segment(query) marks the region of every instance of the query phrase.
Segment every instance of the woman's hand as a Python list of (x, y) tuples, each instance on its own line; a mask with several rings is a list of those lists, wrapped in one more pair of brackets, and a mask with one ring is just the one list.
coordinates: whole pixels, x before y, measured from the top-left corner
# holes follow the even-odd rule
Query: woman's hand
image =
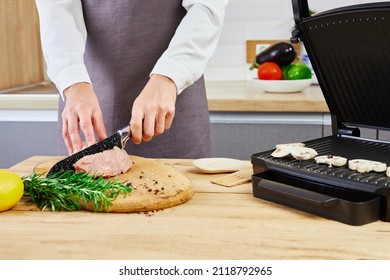
[(90, 146), (96, 142), (95, 133), (99, 140), (101, 140), (107, 137), (102, 114), (96, 95), (90, 83), (76, 83), (64, 91), (64, 95), (66, 99), (64, 109), (62, 113), (63, 126), (62, 129), (62, 135), (68, 150), (69, 155), (80, 151), (83, 145), (80, 133), (80, 128), (85, 137), (86, 146)]
[(164, 76), (156, 74), (153, 74), (150, 79), (133, 104), (132, 113), (130, 123), (131, 136), (132, 140), (136, 145), (143, 141), (150, 141), (154, 135), (159, 135), (170, 128), (175, 114), (175, 106), (177, 94), (176, 84), (170, 79)]

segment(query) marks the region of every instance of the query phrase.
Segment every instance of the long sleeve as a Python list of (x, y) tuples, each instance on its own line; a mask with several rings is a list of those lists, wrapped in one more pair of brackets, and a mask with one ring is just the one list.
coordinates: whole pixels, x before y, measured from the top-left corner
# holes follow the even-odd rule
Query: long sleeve
[(215, 51), (224, 19), (225, 9), (228, 4), (228, 0), (183, 0), (182, 5), (186, 8), (187, 13), (178, 27), (175, 34), (170, 43), (168, 48), (157, 62), (152, 72), (170, 77), (175, 83), (179, 93), (199, 79), (204, 72), (210, 59)]
[(78, 82), (86, 82), (91, 83), (84, 61), (84, 55), (87, 34), (83, 16), (82, 8), (80, 0), (36, 0), (36, 4), (39, 14), (42, 48), (47, 68), (48, 77), (55, 83), (63, 99), (63, 91), (68, 87)]
[[(228, 0), (183, 0), (182, 5), (188, 12), (178, 27), (174, 36), (171, 40), (169, 46), (157, 62), (151, 73), (161, 74), (172, 79), (175, 83), (179, 93), (192, 84), (203, 74), (208, 62), (215, 50), (221, 29)], [(83, 16), (81, 0), (36, 0), (40, 21), (40, 27), (43, 52), (47, 67), (47, 75), (56, 85), (61, 95), (66, 88), (77, 82), (91, 82), (84, 61), (84, 56), (87, 34)]]

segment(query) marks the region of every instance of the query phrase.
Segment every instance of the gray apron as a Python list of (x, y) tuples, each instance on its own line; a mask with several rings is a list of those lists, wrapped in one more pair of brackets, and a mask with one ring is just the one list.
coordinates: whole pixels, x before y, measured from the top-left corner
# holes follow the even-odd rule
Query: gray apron
[[(149, 75), (156, 62), (166, 49), (180, 22), (186, 13), (181, 0), (117, 0), (113, 1), (91, 0), (82, 0), (86, 28), (88, 33), (85, 57), (85, 62), (101, 107), (108, 135), (112, 134), (129, 123), (133, 103), (149, 79)], [(175, 116), (171, 128), (161, 135), (155, 137), (149, 142), (144, 141), (139, 145), (135, 145), (129, 140), (126, 149), (129, 154), (147, 157), (168, 158), (197, 158), (210, 156), (210, 125), (204, 81), (203, 77), (177, 96)], [(64, 104), (60, 100), (59, 121), (59, 134), (61, 138), (61, 114)], [(60, 150), (61, 154), (68, 154), (63, 141), (59, 141), (62, 146)]]

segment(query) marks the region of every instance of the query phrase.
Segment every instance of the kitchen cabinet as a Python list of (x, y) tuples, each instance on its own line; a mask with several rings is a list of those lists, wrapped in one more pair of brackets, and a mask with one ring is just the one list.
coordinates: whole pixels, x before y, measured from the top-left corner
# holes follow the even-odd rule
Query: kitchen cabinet
[(0, 45), (0, 91), (12, 88), (20, 87), (41, 82), (45, 80), (44, 68), (44, 64), (40, 40), (38, 15), (34, 0), (0, 0), (0, 32), (1, 36)]
[(43, 155), (56, 155), (57, 153), (56, 147), (57, 143), (56, 129), (57, 125), (57, 122), (25, 121), (0, 121), (0, 129), (1, 133), (0, 142), (0, 168), (7, 168), (26, 158), (36, 154)]

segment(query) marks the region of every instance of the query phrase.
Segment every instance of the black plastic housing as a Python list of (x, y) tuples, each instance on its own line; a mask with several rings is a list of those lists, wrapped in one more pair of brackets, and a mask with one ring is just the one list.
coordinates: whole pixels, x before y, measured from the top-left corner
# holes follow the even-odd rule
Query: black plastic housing
[[(390, 142), (371, 139), (360, 138), (359, 126), (380, 130), (390, 130), (390, 2), (384, 2), (355, 5), (334, 9), (311, 16), (307, 0), (292, 0), (295, 24), (291, 39), (292, 43), (302, 41), (307, 52), (331, 114), (332, 124), (332, 136), (306, 141), (302, 139), (306, 146), (315, 149), (319, 155), (336, 155), (352, 159), (364, 159), (385, 162), (390, 167)], [(361, 225), (379, 220), (390, 222), (390, 178), (383, 172), (358, 173), (346, 167), (332, 167), (317, 164), (314, 160), (299, 161), (290, 156), (279, 160), (271, 156), (272, 150), (252, 154), (251, 160), (254, 170), (253, 181), (253, 196), (351, 225)]]

